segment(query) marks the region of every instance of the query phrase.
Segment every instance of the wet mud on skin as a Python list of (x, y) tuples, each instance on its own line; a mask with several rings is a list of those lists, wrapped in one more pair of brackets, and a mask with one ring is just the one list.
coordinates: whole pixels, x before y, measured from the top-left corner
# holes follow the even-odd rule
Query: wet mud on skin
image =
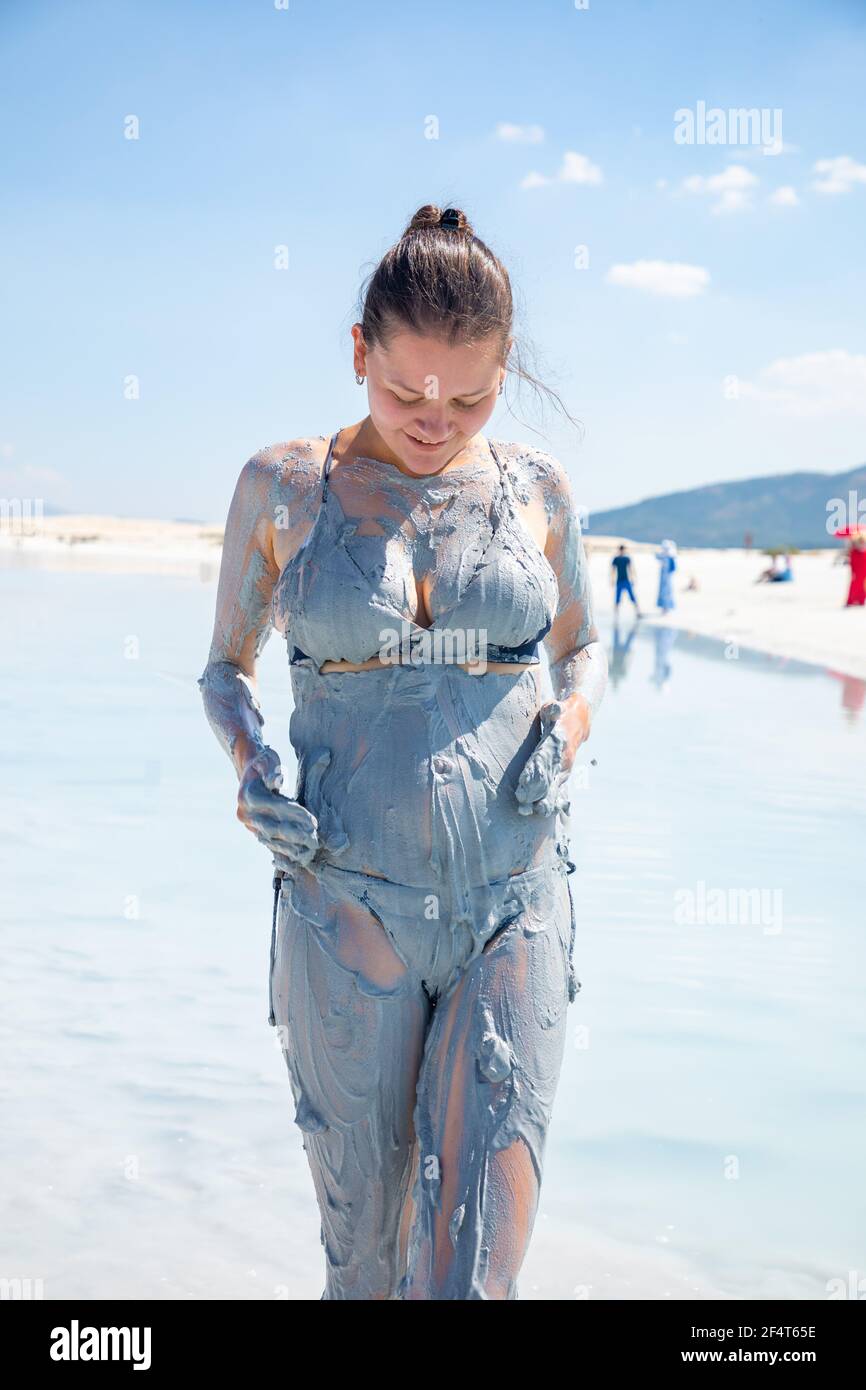
[[(299, 759), (295, 802), (315, 819), (315, 852), (279, 865), (272, 929), (269, 996), (321, 1215), (327, 1299), (513, 1299), (537, 1208), (546, 1136), (561, 1063), (567, 1005), (580, 987), (573, 970), (574, 918), (568, 838), (568, 749), (559, 715), (575, 691), (595, 710), (605, 689), (606, 661), (595, 632), (581, 535), (562, 470), (548, 454), (498, 443), (493, 467), (474, 460), (435, 479), (413, 479), (365, 458), (314, 467), (330, 446), (283, 447), (248, 464), (231, 509), (214, 644), (201, 684), (208, 716), (240, 773), (250, 756), (268, 758), (254, 688), (255, 656), (271, 621), (286, 638), (294, 700), (289, 737)], [(380, 648), (382, 630), (405, 622), (420, 635), (422, 611), (440, 629), (484, 631), (488, 642), (520, 662), (533, 641), (545, 641), (556, 699), (544, 706), (534, 668), (476, 676), (448, 663), (392, 665), (362, 672), (320, 672), (325, 660), (366, 661)], [(290, 523), (276, 539), (261, 520), (282, 501)]]
[[(565, 871), (542, 867), (479, 896), (477, 930), (456, 933), (449, 922), (425, 922), (425, 891), (332, 870), (301, 870), (280, 888), (271, 987), (274, 1016), (321, 1211), (329, 1299), (454, 1299), (517, 1298), (516, 1282), (537, 1206), (545, 1142), (563, 1051), (567, 1004), (580, 987), (571, 970), (572, 912)], [(403, 1224), (409, 1226), (408, 1250), (398, 1239)]]

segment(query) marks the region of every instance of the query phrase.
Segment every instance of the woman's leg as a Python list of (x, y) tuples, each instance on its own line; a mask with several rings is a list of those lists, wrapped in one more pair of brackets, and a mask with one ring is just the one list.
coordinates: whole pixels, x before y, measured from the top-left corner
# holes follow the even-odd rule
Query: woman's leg
[(296, 1106), (295, 1121), (301, 1129), (319, 1204), (326, 1269), (324, 1299), (367, 1300), (394, 1299), (405, 1267), (405, 1231), (401, 1245), (400, 1221), (413, 1173), (414, 1146), (413, 1105), (431, 1004), (418, 981), (416, 987), (377, 919), (359, 905), (341, 904), (327, 934), (295, 912), (286, 888), (281, 896), (272, 981), (274, 1012)]
[(529, 1242), (538, 1202), (544, 1144), (563, 1054), (569, 979), (570, 907), (568, 885), (555, 871), (532, 908), (494, 934), (448, 995), (437, 1002), (425, 1048), (415, 1118), (419, 1149), (407, 1275), (402, 1296), (407, 1300), (516, 1299), (516, 1280)]

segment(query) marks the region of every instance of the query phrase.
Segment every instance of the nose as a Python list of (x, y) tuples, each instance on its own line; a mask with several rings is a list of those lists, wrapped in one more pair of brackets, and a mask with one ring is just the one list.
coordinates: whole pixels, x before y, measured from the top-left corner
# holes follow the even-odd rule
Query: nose
[(436, 443), (444, 442), (449, 436), (451, 432), (450, 427), (444, 412), (434, 412), (426, 411), (424, 417), (416, 417), (411, 431), (425, 442)]

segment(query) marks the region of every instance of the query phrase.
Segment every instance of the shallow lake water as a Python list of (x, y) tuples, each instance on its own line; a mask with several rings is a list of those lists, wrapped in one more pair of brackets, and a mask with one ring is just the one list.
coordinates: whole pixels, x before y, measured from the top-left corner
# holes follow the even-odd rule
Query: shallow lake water
[[(540, 1212), (520, 1283), (520, 1299), (818, 1297), (866, 1276), (864, 939), (863, 934), (866, 684), (659, 628), (627, 625), (603, 636), (614, 656), (611, 686), (573, 781), (573, 839), (578, 865), (577, 994), (548, 1146)], [(323, 1283), (318, 1215), (281, 1054), (266, 1015), (271, 892), (268, 855), (234, 820), (235, 775), (205, 722), (195, 681), (205, 662), (215, 595), (213, 572), (193, 578), (0, 569), (3, 674), (0, 678), (2, 985), (3, 1214), (0, 1276), (43, 1280), (44, 1297), (319, 1298)], [(275, 636), (262, 656), (261, 691), (270, 740), (285, 756), (290, 791), (294, 770), (287, 730), (291, 705), (284, 647)]]

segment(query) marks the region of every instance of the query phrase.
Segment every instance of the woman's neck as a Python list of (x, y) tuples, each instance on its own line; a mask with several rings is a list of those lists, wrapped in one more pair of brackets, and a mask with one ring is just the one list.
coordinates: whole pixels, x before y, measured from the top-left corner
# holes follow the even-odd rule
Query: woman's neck
[(471, 462), (482, 462), (490, 453), (482, 435), (475, 435), (445, 464), (434, 472), (420, 473), (410, 469), (387, 444), (376, 429), (370, 416), (344, 431), (340, 441), (340, 454), (353, 455), (375, 461), (394, 468), (406, 476), (415, 479), (436, 478), (449, 471), (455, 465)]

